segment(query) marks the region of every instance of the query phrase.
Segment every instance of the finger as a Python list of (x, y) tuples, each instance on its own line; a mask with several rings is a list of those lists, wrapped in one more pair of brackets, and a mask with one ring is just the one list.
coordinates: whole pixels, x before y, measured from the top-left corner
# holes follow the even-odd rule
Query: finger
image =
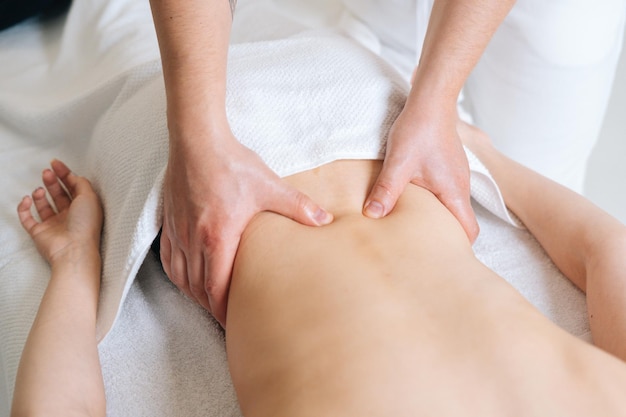
[(205, 290), (207, 294), (210, 305), (210, 310), (217, 321), (225, 328), (226, 324), (226, 319), (228, 295), (232, 276), (232, 269), (240, 238), (230, 240), (223, 242), (220, 246), (214, 247), (212, 252), (205, 252)]
[(59, 211), (63, 211), (69, 207), (71, 201), (67, 192), (61, 185), (61, 184), (57, 179), (57, 177), (53, 171), (49, 169), (43, 170), (42, 176), (43, 182), (54, 203)]
[(92, 190), (90, 183), (86, 179), (75, 174), (61, 161), (55, 159), (50, 163), (53, 171), (70, 193), (70, 197), (74, 197), (82, 193)]
[(163, 268), (168, 278), (171, 274), (171, 267), (170, 269), (171, 261), (171, 243), (168, 235), (166, 226), (164, 225), (161, 232), (160, 241), (160, 257)]
[(206, 279), (205, 275), (204, 258), (203, 252), (199, 248), (196, 252), (187, 254), (187, 272), (190, 291), (196, 301), (204, 308), (211, 312), (212, 312), (208, 296), (205, 290), (205, 285)]
[(186, 267), (187, 263), (186, 258), (182, 250), (172, 241), (171, 250), (170, 274), (168, 275), (171, 281), (176, 287), (190, 298), (195, 301), (195, 298), (191, 292), (187, 278), (187, 274)]
[(385, 161), (382, 169), (364, 204), (363, 213), (368, 217), (376, 219), (384, 217), (394, 208), (399, 197), (401, 195), (409, 181), (409, 175), (401, 165), (389, 163)]
[(52, 208), (47, 198), (45, 190), (43, 188), (39, 187), (32, 193), (32, 197), (39, 216), (43, 222), (56, 214)]
[(21, 201), (18, 206), (18, 215), (21, 224), (24, 229), (30, 234), (32, 234), (32, 230), (38, 223), (33, 217), (31, 212), (32, 200), (30, 196), (25, 196)]
[(312, 226), (321, 226), (329, 224), (333, 221), (333, 216), (316, 203), (309, 197), (295, 188), (278, 181), (276, 191), (272, 198), (268, 203), (267, 209), (274, 212), (290, 218), (302, 224)]
[(471, 243), (474, 243), (479, 233), (479, 226), (477, 222), (475, 214), (471, 205), (470, 198), (469, 196), (465, 197), (451, 196), (447, 194), (441, 194), (438, 198), (460, 223), (468, 237)]

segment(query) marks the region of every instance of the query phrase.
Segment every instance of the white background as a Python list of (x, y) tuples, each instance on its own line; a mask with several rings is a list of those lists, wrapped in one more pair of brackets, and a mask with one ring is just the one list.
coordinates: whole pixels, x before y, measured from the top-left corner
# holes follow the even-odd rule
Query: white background
[(626, 51), (623, 50), (616, 76), (612, 94), (601, 135), (589, 162), (585, 185), (585, 195), (601, 207), (626, 224)]

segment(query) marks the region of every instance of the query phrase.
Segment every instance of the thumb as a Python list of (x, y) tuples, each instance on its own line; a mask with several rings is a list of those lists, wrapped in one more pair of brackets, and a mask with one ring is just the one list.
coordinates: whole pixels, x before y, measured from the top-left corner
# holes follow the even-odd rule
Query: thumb
[(321, 226), (329, 224), (333, 221), (333, 216), (316, 203), (308, 196), (295, 188), (281, 182), (280, 188), (271, 203), (269, 210), (287, 217), (299, 223), (310, 226)]
[(471, 243), (474, 243), (479, 233), (479, 226), (477, 222), (476, 217), (470, 202), (470, 198), (460, 198), (446, 197), (444, 194), (439, 197), (442, 203), (460, 223), (468, 237)]
[(397, 166), (393, 168), (384, 163), (381, 171), (365, 202), (363, 210), (363, 214), (368, 217), (376, 219), (384, 217), (393, 210), (399, 197), (404, 190), (408, 182), (407, 178)]

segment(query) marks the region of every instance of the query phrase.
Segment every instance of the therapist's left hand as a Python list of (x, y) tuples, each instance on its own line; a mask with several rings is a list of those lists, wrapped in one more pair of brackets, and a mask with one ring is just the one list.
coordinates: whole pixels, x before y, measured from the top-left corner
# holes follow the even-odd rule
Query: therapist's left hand
[(445, 109), (415, 109), (407, 106), (400, 114), (390, 129), (385, 158), (382, 169), (365, 202), (363, 213), (370, 218), (381, 218), (390, 213), (408, 183), (412, 183), (431, 191), (457, 219), (465, 231), (470, 241), (474, 242), (478, 235), (479, 229), (470, 201), (470, 186), (468, 162), (456, 129), (457, 115), (455, 106)]

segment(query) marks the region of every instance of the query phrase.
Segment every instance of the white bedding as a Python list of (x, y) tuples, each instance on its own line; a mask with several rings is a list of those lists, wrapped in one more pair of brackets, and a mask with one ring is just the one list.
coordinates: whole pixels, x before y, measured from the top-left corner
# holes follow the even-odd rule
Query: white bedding
[[(0, 34), (0, 160), (4, 197), (0, 203), (0, 406), (0, 415), (7, 415), (19, 356), (50, 271), (18, 224), (14, 209), (21, 196), (39, 184), (40, 171), (53, 156), (64, 159), (78, 172), (91, 178), (104, 199), (106, 220), (103, 247), (105, 277), (134, 276), (147, 253), (150, 241), (158, 231), (160, 178), (167, 149), (158, 51), (147, 2), (91, 0), (75, 0), (68, 17), (42, 27), (31, 23)], [(100, 306), (99, 326), (103, 335), (119, 310), (111, 298), (119, 300), (126, 294), (116, 325), (99, 346), (107, 392), (108, 414), (112, 416), (201, 416), (240, 416), (228, 373), (222, 332), (207, 314), (184, 298), (166, 279), (152, 255), (148, 254), (133, 284), (102, 288), (105, 300)], [(510, 282), (541, 311), (558, 324), (578, 337), (589, 337), (584, 296), (559, 273), (527, 231), (513, 228), (476, 204), (482, 232), (474, 248), (480, 259)], [(259, 0), (248, 3), (240, 0), (233, 40), (235, 44), (257, 40), (279, 40), (304, 30), (301, 23), (279, 14), (270, 2)], [(146, 147), (148, 132), (155, 139)], [(152, 104), (146, 107), (146, 96)]]

